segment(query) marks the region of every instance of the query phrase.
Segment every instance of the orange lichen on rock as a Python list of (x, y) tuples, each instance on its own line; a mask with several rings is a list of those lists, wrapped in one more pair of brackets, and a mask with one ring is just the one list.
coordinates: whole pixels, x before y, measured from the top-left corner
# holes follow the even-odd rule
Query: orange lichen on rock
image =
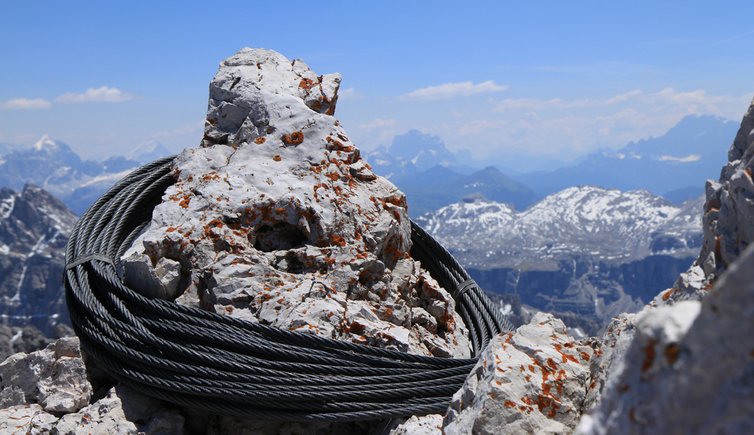
[(667, 361), (669, 365), (673, 365), (678, 359), (680, 353), (680, 349), (679, 345), (675, 343), (671, 343), (666, 346), (664, 353)]
[(283, 143), (287, 145), (300, 145), (302, 142), (303, 144), (304, 136), (303, 132), (299, 131), (296, 131), (289, 134), (283, 134), (282, 139)]

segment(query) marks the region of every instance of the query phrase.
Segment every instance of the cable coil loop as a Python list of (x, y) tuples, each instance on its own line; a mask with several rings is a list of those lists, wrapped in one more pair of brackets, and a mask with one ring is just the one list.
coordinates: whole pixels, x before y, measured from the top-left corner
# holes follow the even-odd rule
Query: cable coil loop
[(124, 178), (100, 198), (77, 223), (67, 245), (64, 278), (68, 310), (83, 351), (114, 378), (151, 397), (217, 414), (286, 421), (350, 421), (380, 419), (445, 412), (453, 393), (459, 389), (476, 362), (481, 351), (496, 334), (510, 330), (510, 325), (457, 261), (425, 231), (412, 221), (412, 254), (456, 300), (456, 308), (468, 329), (474, 357), (469, 359), (438, 358), (372, 347), (263, 325), (159, 299), (146, 297), (123, 283), (117, 272), (121, 257), (150, 221), (152, 212), (167, 188), (175, 182), (170, 170), (174, 156), (141, 167)]

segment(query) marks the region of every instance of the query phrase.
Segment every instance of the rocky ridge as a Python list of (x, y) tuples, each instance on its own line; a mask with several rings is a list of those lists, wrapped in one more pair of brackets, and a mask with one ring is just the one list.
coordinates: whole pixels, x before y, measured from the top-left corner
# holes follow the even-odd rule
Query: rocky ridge
[(136, 147), (129, 153), (129, 157), (114, 156), (102, 161), (84, 160), (66, 144), (45, 134), (35, 143), (29, 147), (0, 148), (0, 187), (21, 190), (25, 184), (33, 184), (41, 187), (62, 201), (76, 214), (80, 215), (111, 186), (139, 165), (172, 154), (169, 150), (159, 143), (151, 141)]
[(690, 202), (682, 207), (674, 206), (662, 198), (645, 191), (622, 191), (589, 186), (571, 187), (549, 196), (520, 213), (506, 204), (480, 199), (473, 199), (453, 204), (422, 216), (416, 220), (456, 255), (464, 264), (474, 268), (516, 267), (524, 270), (530, 267), (545, 267), (556, 264), (559, 259), (572, 255), (589, 255), (597, 260), (607, 262), (624, 262), (640, 259), (653, 254), (686, 256), (698, 249), (701, 237), (700, 201)]
[(20, 328), (32, 326), (40, 330), (48, 337), (55, 337), (57, 324), (68, 324), (61, 278), (64, 265), (65, 244), (77, 218), (61, 202), (39, 187), (27, 184), (20, 193), (7, 189), (0, 189), (0, 300), (0, 315), (3, 326)]
[[(719, 198), (720, 207), (706, 206), (704, 244), (709, 247), (672, 289), (660, 295), (640, 313), (619, 316), (600, 340), (570, 338), (563, 323), (549, 315), (540, 314), (514, 332), (495, 337), (444, 415), (414, 417), (392, 429), (392, 433), (569, 433), (685, 433), (702, 431), (744, 433), (754, 430), (752, 407), (752, 349), (745, 346), (753, 332), (754, 251), (740, 243), (754, 226), (745, 211), (751, 202), (746, 178), (754, 153), (751, 133), (754, 111), (750, 108), (734, 145), (730, 164), (709, 198)], [(277, 162), (291, 156), (289, 129), (268, 131), (256, 117), (247, 123), (248, 117), (233, 123), (249, 127), (235, 132), (210, 118), (204, 148), (185, 153), (177, 165), (180, 183), (167, 193), (163, 209), (155, 212), (153, 224), (127, 256), (134, 278), (157, 295), (172, 297), (182, 291), (177, 301), (265, 322), (262, 308), (243, 313), (256, 302), (248, 296), (242, 308), (226, 309), (228, 297), (216, 278), (226, 277), (207, 265), (205, 255), (221, 266), (230, 254), (243, 258), (243, 252), (255, 250), (252, 264), (227, 277), (247, 280), (250, 274), (268, 265), (284, 287), (294, 282), (282, 278), (309, 267), (305, 263), (291, 270), (287, 253), (282, 266), (275, 251), (299, 252), (289, 237), (291, 226), (300, 230), (317, 249), (329, 249), (336, 262), (329, 267), (341, 271), (338, 259), (349, 254), (337, 243), (318, 245), (316, 235), (340, 234), (337, 229), (275, 212), (252, 221), (256, 235), (236, 234), (216, 202), (233, 204), (234, 193), (213, 185), (191, 184), (192, 156), (198, 155), (210, 162), (224, 156), (225, 164), (211, 166), (225, 185), (235, 188), (250, 173), (267, 175), (263, 160), (244, 172), (225, 169), (245, 145), (232, 146), (238, 137), (254, 137), (253, 129), (266, 132), (264, 143), (282, 134), (274, 149), (258, 149), (257, 157)], [(388, 430), (389, 425), (294, 426), (194, 415), (141, 397), (122, 386), (93, 385), (88, 392), (82, 363), (73, 340), (59, 342), (38, 353), (14, 355), (0, 366), (3, 431), (22, 433), (111, 431), (115, 433), (180, 433), (190, 431), (240, 433), (243, 428), (252, 433), (359, 433)], [(378, 249), (371, 254), (386, 267), (370, 284), (381, 282), (392, 289), (395, 270), (411, 259)], [(376, 206), (366, 210), (398, 240), (403, 217), (399, 209)], [(59, 372), (48, 368), (64, 363), (76, 379), (62, 378), (59, 392), (73, 384), (70, 394), (51, 394)], [(273, 205), (282, 204), (273, 187), (248, 183), (255, 188), (247, 197), (271, 196)], [(352, 301), (379, 313), (380, 302), (346, 296), (345, 307), (350, 311)], [(366, 221), (362, 228), (362, 240), (375, 240), (375, 247), (384, 246)], [(331, 326), (341, 339), (360, 340), (351, 330), (339, 329), (340, 323)], [(412, 351), (430, 352), (421, 341), (412, 341), (410, 328), (408, 346)], [(320, 189), (312, 189), (307, 204), (320, 214), (322, 205), (311, 200)], [(235, 60), (225, 65), (264, 69), (252, 63)], [(287, 65), (275, 53), (254, 51), (273, 58), (270, 64)], [(285, 309), (284, 298), (280, 310), (292, 319), (306, 313)], [(446, 297), (440, 293), (417, 303), (410, 308)], [(210, 102), (210, 113), (221, 113), (223, 104)], [(183, 218), (173, 230), (162, 219)], [(187, 230), (198, 230), (203, 237), (193, 242)], [(269, 215), (288, 226), (270, 227)], [(235, 78), (229, 74), (223, 82), (233, 89)], [(422, 280), (421, 290), (433, 287), (429, 278)], [(395, 192), (375, 177), (376, 187)], [(398, 347), (398, 342), (382, 341), (373, 344)], [(194, 267), (201, 267), (201, 280), (192, 273)], [(383, 329), (395, 327), (377, 317)], [(315, 174), (336, 172), (336, 168), (324, 168), (319, 172)], [(201, 226), (191, 219), (211, 218)], [(261, 294), (274, 290), (250, 286)], [(93, 367), (89, 366), (89, 378), (96, 378)], [(314, 319), (321, 332), (328, 328)], [(337, 203), (337, 197), (329, 196), (327, 203)], [(330, 277), (320, 272), (318, 282)], [(221, 225), (204, 226), (216, 219)], [(733, 241), (737, 242), (726, 249), (722, 244)], [(334, 212), (330, 217), (343, 227)], [(313, 145), (302, 150), (315, 153)], [(318, 115), (308, 115), (324, 123)], [(297, 292), (292, 284), (287, 292)]]

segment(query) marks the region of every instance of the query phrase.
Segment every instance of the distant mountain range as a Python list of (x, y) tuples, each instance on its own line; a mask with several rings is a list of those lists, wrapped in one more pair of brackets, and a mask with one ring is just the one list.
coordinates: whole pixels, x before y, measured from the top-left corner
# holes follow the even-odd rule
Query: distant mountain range
[(678, 204), (701, 195), (706, 178), (714, 178), (725, 161), (722, 151), (733, 141), (738, 123), (712, 116), (687, 116), (664, 135), (631, 143), (620, 149), (589, 154), (574, 164), (542, 171), (507, 176), (493, 165), (479, 169), (469, 155), (462, 155), (448, 150), (440, 138), (413, 130), (395, 137), (391, 145), (379, 148), (365, 156), (377, 173), (390, 179), (407, 195), (410, 214), (415, 217), (453, 203), (476, 197), (509, 204), (522, 211), (545, 196), (573, 186), (590, 185), (626, 191), (644, 189)]
[(410, 215), (416, 217), (465, 198), (480, 197), (511, 204), (522, 209), (528, 206), (535, 198), (535, 193), (526, 186), (510, 178), (496, 168), (491, 166), (478, 170), (459, 162), (468, 161), (468, 156), (459, 156), (447, 149), (439, 137), (425, 134), (415, 130), (411, 130), (405, 134), (396, 136), (389, 147), (383, 147), (366, 154), (366, 158), (377, 173), (389, 179), (407, 195)]
[(547, 195), (571, 186), (592, 185), (623, 190), (645, 189), (657, 195), (663, 195), (673, 201), (678, 202), (698, 196), (703, 192), (704, 181), (708, 178), (717, 178), (721, 167), (726, 163), (725, 149), (731, 144), (738, 128), (738, 123), (713, 116), (687, 116), (662, 136), (633, 142), (618, 150), (597, 152), (589, 155), (574, 165), (515, 176), (517, 181), (529, 187), (540, 195)]
[(61, 199), (75, 214), (81, 214), (107, 189), (133, 169), (146, 162), (171, 154), (164, 146), (154, 141), (135, 148), (130, 154), (130, 158), (119, 156), (111, 157), (103, 161), (83, 160), (65, 143), (45, 135), (31, 147), (6, 147), (0, 150), (0, 186), (18, 190), (28, 183), (39, 186)]
[(640, 308), (659, 292), (672, 285), (679, 272), (685, 270), (699, 251), (702, 239), (701, 220), (702, 198), (691, 200), (680, 207), (646, 191), (624, 192), (593, 187), (575, 187), (550, 195), (523, 212), (517, 212), (506, 204), (478, 199), (455, 203), (419, 217), (417, 221), (453, 253), (485, 290), (505, 294), (514, 294), (523, 303), (536, 309), (557, 313), (573, 326), (577, 326), (590, 333), (594, 333), (615, 314)]
[[(407, 194), (410, 214), (452, 251), (486, 290), (511, 295), (526, 306), (558, 313), (570, 324), (593, 334), (612, 314), (635, 309), (670, 284), (697, 253), (701, 239), (700, 196), (704, 180), (717, 173), (721, 165), (720, 150), (726, 148), (735, 134), (735, 124), (713, 117), (687, 117), (663, 136), (629, 144), (621, 150), (591, 154), (575, 165), (509, 178), (493, 165), (480, 169), (465, 165), (471, 158), (448, 150), (440, 139), (414, 130), (396, 137), (392, 144), (364, 155), (377, 173), (388, 177)], [(0, 190), (0, 285), (9, 311), (4, 316), (30, 316), (12, 308), (23, 294), (39, 295), (41, 290), (22, 291), (25, 285), (46, 286), (44, 277), (54, 276), (62, 260), (62, 245), (75, 216), (42, 189), (26, 184), (33, 183), (49, 191), (79, 215), (116, 181), (141, 164), (171, 154), (158, 142), (149, 142), (133, 149), (127, 156), (115, 156), (102, 161), (83, 160), (64, 143), (45, 136), (31, 147), (0, 146), (0, 186), (22, 191)], [(45, 262), (48, 272), (31, 273), (30, 266)], [(585, 186), (571, 187), (580, 183), (616, 187), (622, 190)], [(674, 203), (655, 195), (662, 190)], [(60, 249), (58, 254), (47, 253), (52, 246)], [(41, 306), (36, 295), (27, 300)], [(679, 205), (686, 198), (696, 198)]]

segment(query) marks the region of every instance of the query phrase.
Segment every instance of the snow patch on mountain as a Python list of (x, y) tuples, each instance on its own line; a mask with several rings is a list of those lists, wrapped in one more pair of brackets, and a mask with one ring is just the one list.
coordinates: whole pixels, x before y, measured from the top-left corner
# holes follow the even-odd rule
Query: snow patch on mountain
[[(519, 266), (524, 263), (556, 259), (565, 254), (585, 254), (607, 261), (625, 261), (644, 257), (652, 253), (654, 248), (669, 246), (662, 252), (669, 255), (680, 254), (687, 255), (689, 249), (694, 249), (692, 237), (701, 234), (700, 203), (683, 207), (674, 206), (662, 198), (645, 191), (622, 191), (589, 186), (569, 188), (548, 196), (523, 212), (517, 212), (508, 205), (482, 199), (456, 203), (420, 217), (417, 221), (439, 240), (455, 252), (467, 266), (488, 268), (498, 266)], [(660, 238), (672, 236), (682, 240), (652, 245)]]

